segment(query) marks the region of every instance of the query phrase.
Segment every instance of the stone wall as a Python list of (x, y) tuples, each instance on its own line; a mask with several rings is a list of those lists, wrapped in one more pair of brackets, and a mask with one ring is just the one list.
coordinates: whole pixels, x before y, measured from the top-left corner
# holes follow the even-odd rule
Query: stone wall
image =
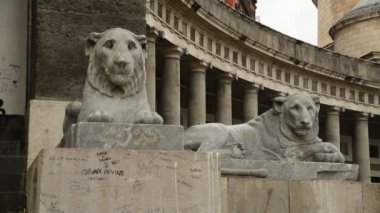
[(362, 21), (356, 22), (345, 26), (337, 30), (335, 36), (335, 42), (334, 49), (336, 52), (354, 57), (360, 57), (373, 51), (380, 51), (380, 17), (375, 18)]
[(116, 27), (126, 28), (138, 34), (145, 34), (146, 27), (145, 22), (145, 14), (146, 8), (145, 1), (137, 0), (78, 0), (74, 1), (64, 0), (35, 0), (33, 7), (33, 57), (34, 61), (33, 76), (35, 80), (35, 84), (32, 89), (36, 99), (51, 99), (66, 100), (79, 99), (82, 94), (82, 90), (86, 74), (87, 64), (87, 59), (84, 54), (84, 48), (86, 37), (91, 32), (98, 31), (103, 31), (109, 28)]
[(320, 181), (291, 181), (256, 179), (257, 178), (225, 176), (221, 180), (222, 198), (222, 213), (234, 212), (245, 213), (302, 213), (306, 212), (323, 213), (378, 213), (380, 206), (378, 200), (380, 197), (380, 184), (364, 184), (352, 182)]
[(323, 47), (332, 43), (333, 41), (330, 36), (329, 33), (330, 28), (335, 25), (335, 23), (354, 7), (358, 0), (346, 0), (342, 1), (330, 0), (318, 0), (318, 46)]

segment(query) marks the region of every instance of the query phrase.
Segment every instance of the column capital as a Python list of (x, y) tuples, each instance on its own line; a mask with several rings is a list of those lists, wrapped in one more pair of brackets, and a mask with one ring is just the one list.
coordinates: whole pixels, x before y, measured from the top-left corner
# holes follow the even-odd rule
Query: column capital
[(198, 61), (200, 60), (190, 60), (185, 62), (189, 69), (189, 71), (194, 72), (206, 72), (206, 70), (210, 67), (210, 63), (207, 62), (202, 60)]
[(225, 83), (229, 84), (231, 83), (233, 79), (233, 75), (230, 73), (224, 72), (222, 73), (221, 73), (217, 75), (217, 79), (219, 83)]
[(363, 121), (367, 121), (370, 115), (369, 113), (363, 112), (357, 112), (353, 115), (355, 115), (355, 120)]
[(157, 39), (160, 35), (160, 30), (159, 32), (156, 28), (152, 27), (149, 27), (147, 30), (146, 34), (147, 38), (147, 41), (150, 42), (155, 43)]
[(328, 106), (327, 109), (327, 113), (332, 114), (339, 114), (340, 112), (344, 112), (345, 110), (345, 108), (334, 106)]
[(245, 92), (254, 93), (258, 93), (259, 90), (263, 90), (262, 89), (263, 86), (260, 84), (254, 82), (250, 82), (244, 85), (245, 91)]
[(183, 54), (183, 49), (179, 47), (175, 46), (177, 47), (165, 47), (160, 50), (161, 53), (163, 57), (167, 58), (171, 58), (180, 59)]

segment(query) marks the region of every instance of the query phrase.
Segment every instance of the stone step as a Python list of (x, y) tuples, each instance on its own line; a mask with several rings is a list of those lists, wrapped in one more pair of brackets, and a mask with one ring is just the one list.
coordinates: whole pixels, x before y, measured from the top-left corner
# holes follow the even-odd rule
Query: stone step
[(26, 197), (24, 193), (0, 193), (0, 212), (14, 213), (18, 213), (25, 212), (26, 202)]

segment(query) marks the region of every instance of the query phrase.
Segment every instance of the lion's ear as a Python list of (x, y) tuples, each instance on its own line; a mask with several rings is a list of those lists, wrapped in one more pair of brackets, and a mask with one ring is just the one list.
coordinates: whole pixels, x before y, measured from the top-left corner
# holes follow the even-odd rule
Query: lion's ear
[(286, 97), (280, 96), (278, 97), (276, 97), (273, 102), (273, 108), (275, 112), (279, 114), (281, 113), (281, 109), (283, 104), (286, 100)]
[(318, 95), (312, 94), (311, 97), (315, 104), (317, 111), (318, 113), (320, 109), (320, 99)]
[(102, 34), (101, 33), (93, 32), (91, 33), (90, 33), (86, 41), (85, 54), (87, 56), (89, 56), (93, 48), (97, 42), (100, 38)]
[(135, 37), (140, 44), (142, 48), (143, 52), (145, 56), (146, 59), (147, 57), (146, 46), (147, 40), (145, 35), (135, 35)]

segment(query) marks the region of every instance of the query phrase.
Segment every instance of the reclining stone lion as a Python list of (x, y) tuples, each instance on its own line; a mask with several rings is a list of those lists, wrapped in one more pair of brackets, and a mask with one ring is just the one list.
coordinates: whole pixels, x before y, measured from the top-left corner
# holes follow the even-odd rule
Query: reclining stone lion
[(66, 114), (63, 128), (64, 134), (71, 126), (71, 124), (79, 122), (98, 122), (131, 123), (162, 124), (164, 119), (155, 112), (151, 112), (147, 99), (145, 84), (146, 77), (145, 64), (145, 52), (143, 48), (146, 43), (146, 39), (145, 35), (137, 35), (127, 30), (119, 28), (113, 28), (100, 33), (91, 33), (87, 40), (85, 53), (89, 58), (89, 63), (87, 71), (87, 77), (84, 88), (82, 103), (78, 102), (74, 102), (68, 105), (66, 109)]
[(319, 102), (319, 97), (309, 95), (301, 93), (295, 93), (286, 97), (276, 97), (273, 108), (244, 124), (228, 126), (216, 123), (199, 125), (188, 128), (185, 133), (185, 146), (189, 149), (196, 149), (199, 151), (216, 151), (220, 153), (221, 157), (232, 158), (238, 158), (258, 160), (275, 160), (298, 161), (335, 162), (344, 162), (344, 157), (340, 152), (333, 144), (324, 142), (317, 136), (319, 131), (318, 120), (318, 115), (320, 107)]

